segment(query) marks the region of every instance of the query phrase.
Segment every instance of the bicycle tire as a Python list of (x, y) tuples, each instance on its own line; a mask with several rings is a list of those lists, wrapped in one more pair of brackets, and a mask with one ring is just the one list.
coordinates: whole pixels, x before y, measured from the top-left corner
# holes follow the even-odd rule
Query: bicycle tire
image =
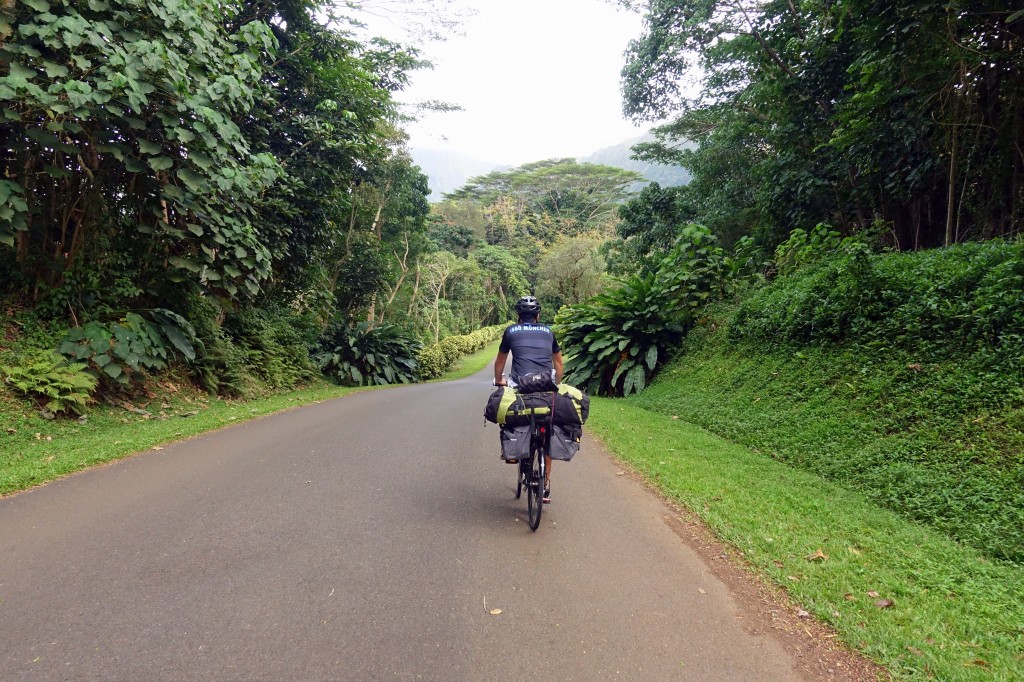
[(536, 531), (540, 524), (543, 506), (544, 466), (543, 450), (531, 445), (531, 465), (529, 477), (527, 484), (528, 520), (531, 530)]

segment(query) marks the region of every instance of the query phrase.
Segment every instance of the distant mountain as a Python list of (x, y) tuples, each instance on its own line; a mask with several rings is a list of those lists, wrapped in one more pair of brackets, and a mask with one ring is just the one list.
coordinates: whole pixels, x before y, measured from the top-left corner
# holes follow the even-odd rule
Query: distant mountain
[(481, 160), (455, 152), (422, 148), (414, 148), (410, 150), (414, 162), (428, 178), (431, 191), (429, 202), (441, 202), (443, 194), (451, 192), (463, 186), (470, 178), (486, 174), (503, 167), (498, 164)]
[[(456, 152), (424, 148), (412, 148), (410, 151), (414, 162), (428, 178), (431, 191), (428, 199), (432, 202), (441, 202), (443, 194), (451, 192), (463, 186), (470, 178), (487, 174), (497, 170), (510, 170), (509, 166), (481, 160)], [(653, 141), (653, 136), (649, 133), (643, 136), (624, 141), (616, 145), (604, 148), (578, 160), (582, 162), (599, 164), (636, 171), (650, 181), (657, 182), (663, 186), (675, 186), (688, 184), (691, 175), (682, 168), (632, 160), (630, 156), (630, 147), (640, 142)]]
[(641, 142), (649, 142), (655, 139), (651, 132), (643, 135), (597, 151), (590, 155), (580, 159), (581, 162), (591, 163), (621, 168), (637, 172), (644, 176), (648, 181), (659, 183), (662, 187), (686, 185), (690, 182), (691, 177), (688, 171), (680, 167), (633, 160), (630, 158), (631, 147)]

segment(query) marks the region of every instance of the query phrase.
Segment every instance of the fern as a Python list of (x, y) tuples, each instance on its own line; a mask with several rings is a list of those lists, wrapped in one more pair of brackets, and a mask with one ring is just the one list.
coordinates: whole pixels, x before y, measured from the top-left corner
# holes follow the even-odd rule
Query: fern
[(70, 363), (60, 354), (50, 351), (27, 357), (27, 363), (16, 366), (0, 366), (5, 376), (6, 383), (19, 392), (36, 401), (45, 409), (55, 413), (70, 411), (81, 414), (98, 382), (96, 378), (86, 371), (85, 365), (78, 363)]

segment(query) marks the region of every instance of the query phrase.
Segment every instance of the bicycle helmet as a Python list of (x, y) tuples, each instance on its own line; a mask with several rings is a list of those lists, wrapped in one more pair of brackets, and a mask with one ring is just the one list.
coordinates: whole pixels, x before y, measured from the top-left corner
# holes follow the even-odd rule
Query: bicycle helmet
[(515, 305), (516, 312), (520, 315), (532, 316), (534, 317), (538, 316), (541, 310), (541, 307), (536, 298), (532, 296), (524, 296), (519, 299)]

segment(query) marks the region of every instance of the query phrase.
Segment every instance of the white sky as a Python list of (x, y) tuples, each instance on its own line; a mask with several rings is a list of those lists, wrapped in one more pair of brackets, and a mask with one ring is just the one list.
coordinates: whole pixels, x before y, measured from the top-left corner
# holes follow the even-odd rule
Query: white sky
[(602, 0), (469, 0), (465, 3), (478, 11), (464, 23), (464, 36), (454, 36), (445, 42), (421, 46), (424, 56), (435, 63), (435, 69), (413, 72), (411, 87), (398, 98), (404, 101), (442, 100), (462, 106), (465, 111), (422, 115), (420, 124), (409, 124), (410, 146), (459, 151), (484, 161), (513, 165), (550, 158), (583, 156), (641, 134), (650, 126), (638, 127), (626, 121), (621, 114), (620, 75), (627, 43), (641, 34), (641, 17)]

